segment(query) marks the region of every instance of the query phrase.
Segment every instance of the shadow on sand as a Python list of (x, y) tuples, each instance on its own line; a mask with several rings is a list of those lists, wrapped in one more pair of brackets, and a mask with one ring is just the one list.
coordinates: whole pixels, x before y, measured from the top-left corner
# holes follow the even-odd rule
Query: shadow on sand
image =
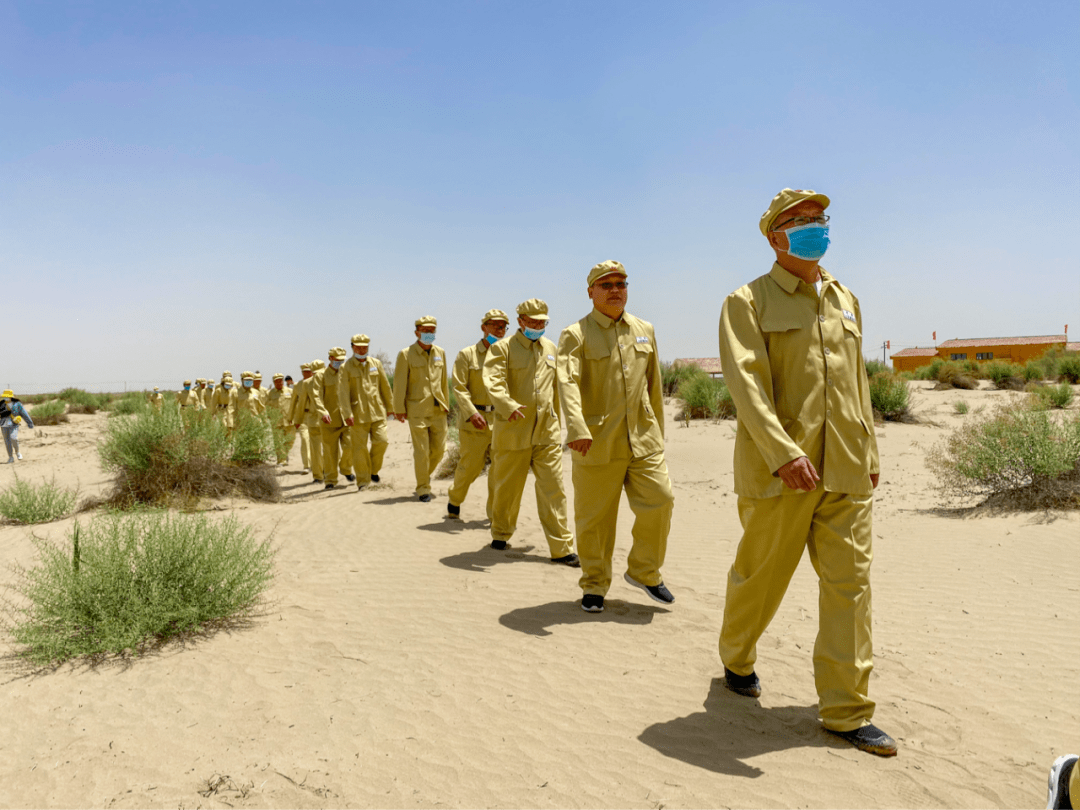
[(549, 557), (526, 553), (534, 550), (533, 546), (514, 547), (502, 551), (486, 546), (478, 550), (463, 552), (439, 559), (441, 563), (449, 567), (472, 572), (485, 572), (499, 564), (523, 562), (540, 562), (551, 564)]
[(639, 735), (639, 740), (664, 755), (713, 772), (750, 778), (761, 776), (763, 771), (745, 761), (764, 754), (796, 748), (815, 747), (851, 748), (847, 744), (830, 738), (818, 722), (816, 705), (762, 708), (758, 700), (736, 695), (725, 688), (723, 677), (712, 679), (709, 692), (704, 702), (704, 711), (650, 726)]
[(579, 601), (561, 601), (513, 610), (499, 618), (500, 624), (512, 630), (540, 637), (551, 635), (550, 627), (558, 625), (569, 625), (585, 623), (609, 623), (635, 625), (650, 624), (654, 616), (671, 612), (663, 608), (629, 603), (608, 599), (605, 603), (605, 610), (601, 613), (589, 613), (582, 610)]

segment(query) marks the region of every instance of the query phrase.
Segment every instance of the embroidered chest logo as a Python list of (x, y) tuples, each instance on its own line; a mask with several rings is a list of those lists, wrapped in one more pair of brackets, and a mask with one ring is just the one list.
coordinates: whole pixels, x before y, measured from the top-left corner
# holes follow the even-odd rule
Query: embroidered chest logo
[(555, 362), (555, 359), (554, 355), (547, 355), (547, 360), (551, 362)]
[(856, 319), (855, 315), (851, 312), (847, 310), (842, 310), (842, 314), (844, 318), (856, 324)]
[(637, 344), (648, 344), (649, 340), (648, 336), (639, 336), (635, 338)]
[(439, 365), (442, 364), (442, 358), (438, 356), (436, 357), (435, 357), (433, 361), (435, 365)]

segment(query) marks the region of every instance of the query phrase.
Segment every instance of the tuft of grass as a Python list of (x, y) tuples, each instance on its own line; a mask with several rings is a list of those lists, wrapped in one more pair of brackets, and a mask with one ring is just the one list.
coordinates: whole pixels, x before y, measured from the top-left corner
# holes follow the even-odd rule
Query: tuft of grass
[(869, 379), (869, 386), (871, 401), (875, 416), (887, 421), (913, 421), (910, 409), (910, 389), (907, 381), (888, 372), (880, 372)]
[(678, 389), (686, 380), (698, 378), (708, 378), (708, 374), (697, 364), (691, 363), (677, 365), (669, 362), (661, 362), (662, 388), (664, 396), (677, 396)]
[(891, 373), (892, 369), (883, 362), (875, 359), (864, 359), (864, 362), (868, 379), (880, 373)]
[(970, 410), (970, 406), (965, 400), (959, 400), (954, 403), (954, 410), (956, 414), (962, 415), (966, 415)]
[(69, 422), (66, 405), (62, 400), (53, 400), (28, 409), (28, 412), (35, 425), (42, 426), (55, 425)]
[(456, 426), (452, 426), (448, 432), (447, 441), (443, 458), (433, 476), (437, 480), (453, 479), (461, 459), (459, 433)]
[(997, 389), (1004, 390), (1022, 390), (1024, 385), (1024, 369), (1020, 365), (1006, 361), (995, 360), (986, 363), (983, 368), (983, 375), (992, 381)]
[(1033, 408), (1039, 410), (1067, 409), (1075, 396), (1071, 386), (1067, 382), (1063, 382), (1058, 385), (1035, 386), (1030, 390), (1029, 399), (1029, 405)]
[(94, 394), (81, 389), (68, 387), (62, 390), (58, 395), (60, 399), (68, 403), (68, 414), (93, 414), (106, 407), (111, 398), (109, 394)]
[(236, 428), (230, 431), (207, 412), (185, 409), (144, 407), (132, 417), (109, 420), (104, 438), (98, 445), (103, 469), (116, 474), (114, 489), (107, 500), (117, 506), (128, 507), (138, 504), (190, 504), (203, 497), (223, 497), (235, 492), (255, 500), (276, 501), (280, 496), (280, 488), (272, 469), (264, 463), (272, 452), (272, 438), (268, 425), (259, 417), (243, 412), (237, 414)]
[(59, 487), (53, 480), (36, 485), (22, 480), (16, 475), (12, 485), (0, 492), (0, 515), (10, 522), (20, 524), (34, 524), (54, 521), (70, 514), (74, 507), (78, 495), (77, 491)]
[(1045, 376), (1045, 368), (1044, 363), (1039, 360), (1029, 360), (1023, 367), (1022, 375), (1025, 382), (1037, 382), (1041, 380), (1051, 378)]
[(1056, 370), (1058, 378), (1062, 381), (1074, 384), (1080, 384), (1080, 353), (1069, 353), (1058, 357)]
[(149, 407), (147, 399), (145, 395), (139, 392), (128, 392), (110, 401), (106, 406), (111, 416), (126, 415), (138, 413), (145, 410)]
[(723, 419), (733, 419), (736, 415), (736, 408), (725, 382), (719, 379), (714, 379), (703, 373), (684, 378), (675, 394), (683, 403), (683, 420), (704, 418)]
[(137, 654), (179, 636), (252, 616), (272, 578), (275, 552), (270, 539), (256, 540), (252, 529), (241, 525), (234, 516), (212, 521), (208, 516), (151, 511), (131, 514), (109, 513), (94, 519), (83, 529), (77, 522), (65, 543), (32, 538), (39, 558), (33, 568), (14, 567), (15, 581), (9, 588), (17, 595), (17, 603), (5, 598), (7, 629), (25, 659), (42, 666), (82, 656)]
[(1055, 507), (1080, 508), (1080, 414), (1058, 419), (1045, 410), (1035, 410), (1012, 404), (1000, 408), (983, 419), (967, 421), (933, 447), (927, 455), (926, 464), (936, 476), (943, 495), (947, 498), (983, 497), (985, 502), (1008, 508), (1031, 509)]

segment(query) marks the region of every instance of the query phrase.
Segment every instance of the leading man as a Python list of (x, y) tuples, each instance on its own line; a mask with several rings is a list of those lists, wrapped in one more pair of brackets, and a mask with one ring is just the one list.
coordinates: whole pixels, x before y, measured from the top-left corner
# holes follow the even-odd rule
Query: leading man
[(755, 668), (757, 642), (774, 616), (805, 548), (819, 577), (819, 629), (813, 657), (820, 716), (825, 728), (863, 750), (883, 756), (896, 755), (896, 741), (870, 723), (875, 704), (867, 697), (872, 662), (870, 566), (872, 493), (879, 479), (878, 454), (861, 338), (862, 325), (858, 299), (817, 264), (828, 248), (828, 197), (813, 191), (785, 189), (775, 197), (758, 225), (776, 256), (771, 271), (730, 294), (723, 305), (719, 334), (720, 353), (725, 380), (738, 410), (734, 466), (739, 515), (744, 532), (728, 576), (725, 609), (719, 644), (728, 689), (755, 698), (762, 692)]

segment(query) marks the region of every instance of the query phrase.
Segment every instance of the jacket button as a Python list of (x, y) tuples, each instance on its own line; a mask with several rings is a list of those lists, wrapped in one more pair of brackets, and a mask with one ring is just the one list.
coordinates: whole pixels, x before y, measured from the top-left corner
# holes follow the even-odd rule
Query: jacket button
[(830, 349), (827, 347), (824, 348), (824, 353), (825, 355), (829, 355), (830, 353)]
[(819, 315), (818, 318), (820, 322), (824, 322), (825, 320), (825, 316), (823, 315)]

